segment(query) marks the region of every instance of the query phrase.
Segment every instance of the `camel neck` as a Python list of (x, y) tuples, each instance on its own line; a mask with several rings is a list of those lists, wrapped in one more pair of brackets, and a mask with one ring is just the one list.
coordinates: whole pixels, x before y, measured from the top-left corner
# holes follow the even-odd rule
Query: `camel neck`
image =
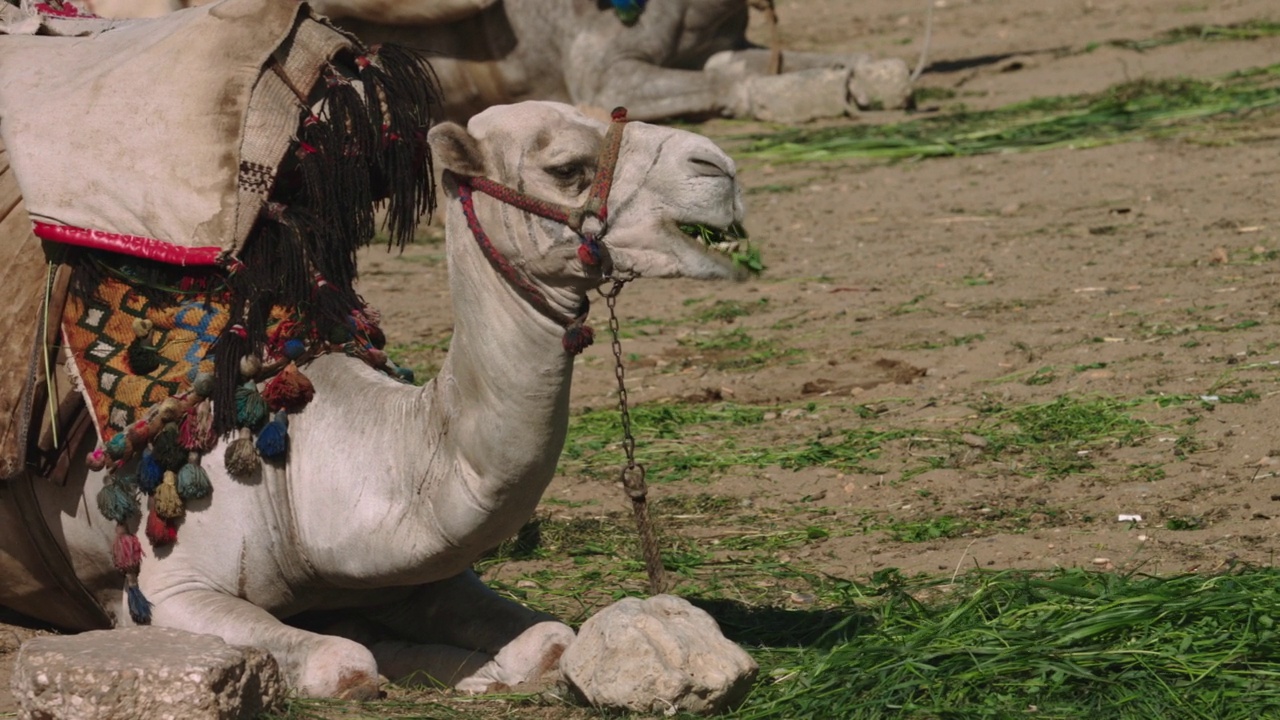
[[(461, 481), (441, 483), (437, 493), (437, 507), (475, 507), (474, 523), (463, 519), (444, 532), (456, 542), (470, 544), (458, 535), (479, 535), (496, 543), (514, 531), (530, 516), (553, 475), (566, 435), (573, 359), (562, 346), (563, 327), (529, 303), (491, 265), (469, 231), (455, 200), (449, 209), (447, 251), (455, 323), (449, 353), (437, 379), (435, 393), (443, 406), (438, 411), (448, 416)], [(530, 232), (520, 213), (502, 208), (495, 200), (476, 198), (480, 217), (492, 235)], [(582, 294), (568, 289), (544, 287), (542, 292), (558, 311), (569, 315), (584, 300)], [(440, 518), (442, 525), (454, 525), (453, 519)], [(500, 237), (494, 239), (500, 246), (511, 247)], [(533, 242), (526, 234), (519, 243)]]

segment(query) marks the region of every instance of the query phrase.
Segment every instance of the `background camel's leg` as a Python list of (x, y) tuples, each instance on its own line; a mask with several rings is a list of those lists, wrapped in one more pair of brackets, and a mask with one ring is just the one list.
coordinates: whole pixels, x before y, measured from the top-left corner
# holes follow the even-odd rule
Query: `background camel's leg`
[[(860, 107), (866, 109), (900, 109), (909, 105), (913, 80), (906, 62), (897, 58), (875, 59), (865, 53), (833, 54), (783, 51), (781, 60), (782, 74), (780, 78), (792, 73), (829, 69), (849, 70), (847, 88), (852, 100)], [(708, 60), (704, 67), (707, 72), (715, 72), (744, 78), (751, 77), (770, 77), (771, 51), (762, 47), (716, 53)]]
[(643, 121), (675, 117), (744, 116), (749, 110), (749, 102), (739, 77), (717, 71), (668, 69), (640, 60), (622, 60), (597, 73), (567, 79), (573, 104), (610, 110), (618, 106), (626, 106), (630, 119)]
[[(860, 65), (874, 61), (870, 55), (861, 53), (839, 54), (785, 51), (781, 53), (782, 73), (814, 69), (836, 68), (853, 69)], [(754, 75), (770, 75), (771, 50), (767, 48), (748, 48), (740, 50), (723, 51), (712, 56), (704, 67), (709, 69), (734, 68), (733, 72)]]
[[(469, 570), (455, 577), (424, 585), (403, 601), (372, 610), (367, 615), (401, 638), (415, 644), (381, 642), (372, 645), (380, 664), (385, 656), (390, 664), (383, 671), (391, 670), (400, 676), (412, 674), (411, 661), (424, 663), (419, 669), (444, 682), (447, 670), (452, 670), (453, 684), (460, 689), (477, 692), (535, 681), (557, 666), (559, 657), (574, 638), (573, 630), (549, 615), (537, 612), (496, 594)], [(484, 658), (485, 662), (476, 665), (477, 658)], [(440, 646), (448, 646), (455, 651), (446, 651)]]
[(360, 644), (344, 638), (322, 635), (289, 627), (264, 610), (243, 600), (212, 590), (201, 589), (181, 591), (164, 597), (153, 607), (153, 624), (197, 633), (217, 635), (230, 644), (253, 646), (267, 650), (275, 657), (292, 688), (304, 696), (361, 699), (376, 697), (378, 690), (378, 670), (371, 652)]

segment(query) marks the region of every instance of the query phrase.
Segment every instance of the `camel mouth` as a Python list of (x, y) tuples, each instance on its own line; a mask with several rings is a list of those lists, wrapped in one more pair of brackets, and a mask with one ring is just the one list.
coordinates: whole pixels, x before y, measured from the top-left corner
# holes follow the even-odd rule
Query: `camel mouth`
[(757, 275), (765, 269), (761, 259), (759, 249), (752, 246), (747, 232), (740, 222), (735, 222), (727, 227), (717, 227), (701, 223), (686, 222), (678, 224), (680, 231), (689, 237), (700, 242), (705, 249), (728, 257), (734, 266), (752, 274)]

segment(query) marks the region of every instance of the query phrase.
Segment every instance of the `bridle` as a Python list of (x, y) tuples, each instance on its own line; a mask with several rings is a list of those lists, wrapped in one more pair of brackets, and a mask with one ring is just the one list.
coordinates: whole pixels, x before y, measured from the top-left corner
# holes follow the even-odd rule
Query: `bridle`
[[(494, 268), (526, 301), (564, 328), (562, 344), (567, 353), (577, 356), (594, 342), (594, 330), (585, 323), (591, 305), (585, 297), (574, 316), (566, 316), (553, 306), (540, 289), (513, 265), (493, 244), (482, 227), (474, 208), (473, 191), (477, 191), (524, 211), (565, 225), (579, 235), (580, 243), (576, 253), (585, 266), (601, 266), (605, 279), (610, 276), (612, 268), (603, 250), (602, 241), (608, 229), (608, 200), (620, 151), (624, 127), (627, 121), (625, 108), (618, 107), (611, 114), (611, 121), (597, 163), (597, 168), (586, 199), (581, 206), (573, 207), (535, 197), (487, 178), (460, 175), (446, 171), (456, 185), (463, 212), (473, 236)], [(588, 218), (594, 218), (599, 226), (592, 232), (584, 232), (583, 228)]]
[[(579, 235), (578, 257), (585, 266), (602, 266), (602, 280), (612, 280), (612, 288), (603, 293), (610, 313), (609, 319), (624, 439), (622, 444), (628, 461), (619, 478), (631, 502), (640, 535), (651, 594), (665, 592), (666, 584), (659, 546), (648, 512), (645, 468), (635, 460), (635, 441), (632, 434), (615, 302), (624, 284), (633, 277), (616, 277), (603, 250), (602, 241), (608, 229), (608, 200), (627, 118), (625, 108), (618, 107), (611, 114), (612, 121), (607, 132), (587, 198), (582, 205), (573, 208), (531, 196), (486, 178), (462, 176), (446, 171), (457, 186), (462, 208), (471, 232), (491, 264), (530, 304), (563, 327), (562, 346), (569, 355), (578, 355), (594, 342), (594, 330), (585, 324), (590, 305), (585, 296), (575, 316), (566, 317), (553, 306), (539, 288), (514, 266), (492, 243), (482, 228), (474, 208), (473, 191), (479, 191), (511, 206), (565, 225)], [(587, 218), (595, 218), (600, 226), (593, 232), (583, 232)]]

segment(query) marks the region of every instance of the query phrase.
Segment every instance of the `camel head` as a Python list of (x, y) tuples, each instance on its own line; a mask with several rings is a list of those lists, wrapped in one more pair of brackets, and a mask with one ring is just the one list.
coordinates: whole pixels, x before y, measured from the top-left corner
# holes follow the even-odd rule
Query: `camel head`
[[(494, 246), (534, 280), (545, 285), (582, 289), (597, 286), (608, 273), (651, 277), (740, 278), (746, 274), (731, 258), (738, 249), (744, 210), (734, 162), (708, 138), (690, 132), (636, 122), (614, 123), (622, 134), (612, 181), (607, 192), (607, 224), (588, 212), (577, 230), (562, 220), (529, 214), (527, 220), (515, 220), (515, 206), (489, 200), (476, 212), (485, 228), (491, 228)], [(590, 118), (569, 105), (549, 102), (528, 102), (491, 108), (473, 117), (465, 128), (449, 122), (433, 128), (428, 136), (435, 159), (464, 183), (473, 178), (485, 178), (521, 195), (570, 212), (588, 203), (598, 172), (607, 164), (610, 123)], [(594, 260), (580, 251), (584, 235), (601, 237)], [(456, 200), (459, 183), (445, 183)]]

